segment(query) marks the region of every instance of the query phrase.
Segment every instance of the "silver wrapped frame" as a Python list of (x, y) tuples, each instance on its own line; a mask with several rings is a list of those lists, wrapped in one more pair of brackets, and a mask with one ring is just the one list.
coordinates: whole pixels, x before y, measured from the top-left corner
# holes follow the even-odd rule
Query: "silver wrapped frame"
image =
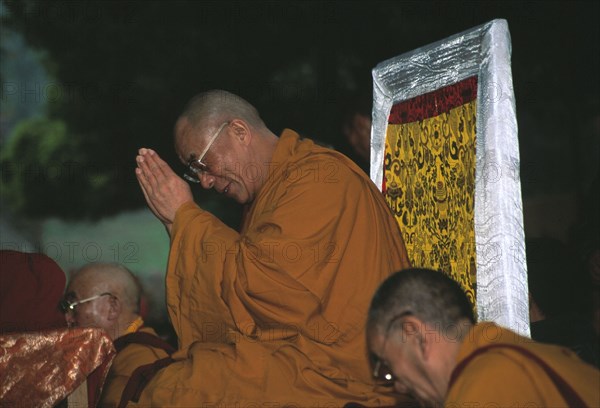
[(373, 70), (374, 94), (371, 136), (371, 178), (381, 190), (383, 179), (383, 165), (388, 119), (392, 106), (398, 103), (461, 81), (477, 75), (476, 151), (474, 205), (474, 215), (477, 289), (476, 304), (480, 321), (493, 321), (524, 336), (530, 336), (527, 276), (519, 163), (518, 131), (511, 68), (511, 42), (507, 20), (497, 19), (378, 64)]

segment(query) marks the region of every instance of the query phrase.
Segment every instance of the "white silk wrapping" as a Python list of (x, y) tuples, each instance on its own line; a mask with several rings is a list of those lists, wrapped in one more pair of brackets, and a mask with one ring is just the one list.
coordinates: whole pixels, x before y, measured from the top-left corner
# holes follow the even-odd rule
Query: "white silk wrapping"
[(511, 42), (507, 21), (497, 19), (378, 64), (373, 70), (374, 87), (373, 118), (371, 134), (371, 178), (381, 189), (383, 177), (383, 160), (389, 113), (393, 105), (474, 76), (478, 78), (475, 195), (474, 213), (477, 266), (476, 302), (480, 321), (492, 321), (525, 336), (530, 336), (529, 325), (528, 292), (522, 203), (520, 182), (518, 134), (511, 68)]

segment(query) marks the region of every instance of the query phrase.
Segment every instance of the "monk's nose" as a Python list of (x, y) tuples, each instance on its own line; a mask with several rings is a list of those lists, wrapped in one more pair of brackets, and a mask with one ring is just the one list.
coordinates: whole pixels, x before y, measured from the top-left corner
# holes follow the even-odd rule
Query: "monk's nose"
[(208, 189), (210, 189), (214, 187), (215, 178), (206, 173), (201, 173), (199, 176), (200, 182), (203, 188)]
[(68, 326), (71, 327), (76, 326), (76, 320), (73, 312), (68, 312), (65, 314), (65, 318)]

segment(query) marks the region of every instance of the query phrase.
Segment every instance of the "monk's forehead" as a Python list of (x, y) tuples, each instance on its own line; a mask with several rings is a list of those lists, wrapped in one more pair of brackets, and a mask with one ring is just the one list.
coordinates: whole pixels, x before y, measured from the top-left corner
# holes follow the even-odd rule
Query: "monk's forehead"
[(72, 294), (76, 295), (80, 297), (82, 296), (86, 296), (88, 292), (93, 290), (94, 286), (94, 281), (87, 279), (88, 277), (79, 273), (72, 278), (67, 287), (65, 292), (68, 294)]
[(187, 118), (183, 117), (178, 120), (175, 127), (175, 135), (174, 139), (175, 145), (175, 150), (180, 159), (184, 162), (187, 162), (195, 156), (199, 154), (198, 150), (204, 139), (203, 132), (201, 130), (200, 126), (193, 126)]
[(367, 345), (370, 351), (375, 351), (372, 349), (378, 349), (378, 347), (383, 341), (385, 337), (381, 330), (376, 327), (372, 327), (367, 329), (366, 335)]
[(90, 292), (94, 292), (100, 290), (105, 290), (108, 285), (107, 278), (92, 269), (83, 269), (72, 278), (67, 288), (67, 292), (74, 292), (80, 296), (82, 291), (86, 296)]
[(372, 343), (377, 341), (378, 332), (375, 328), (371, 327), (368, 327), (366, 333), (367, 342), (367, 346), (369, 346), (370, 347)]

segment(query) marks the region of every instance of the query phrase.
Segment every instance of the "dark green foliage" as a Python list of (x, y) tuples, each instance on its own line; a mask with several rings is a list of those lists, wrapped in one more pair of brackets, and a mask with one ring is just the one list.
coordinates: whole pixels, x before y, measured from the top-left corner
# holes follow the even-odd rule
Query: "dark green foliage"
[[(53, 1), (21, 0), (4, 2), (6, 12), (2, 23), (23, 34), (28, 44), (46, 52), (45, 64), (53, 83), (40, 85), (47, 102), (47, 122), (39, 122), (28, 131), (42, 137), (65, 132), (55, 140), (53, 160), (76, 160), (85, 174), (36, 186), (48, 196), (46, 206), (40, 206), (38, 190), (14, 180), (5, 185), (11, 203), (24, 214), (74, 217), (95, 217), (145, 205), (133, 173), (137, 148), (154, 147), (177, 171), (183, 169), (173, 153), (172, 126), (185, 103), (197, 92), (219, 87), (239, 94), (257, 106), (272, 131), (279, 133), (286, 126), (337, 147), (342, 146), (340, 114), (348, 93), (372, 89), (370, 71), (378, 62), (498, 17), (508, 19), (513, 41), (513, 69), (519, 114), (527, 113), (537, 121), (531, 130), (553, 135), (555, 150), (561, 153), (567, 168), (549, 182), (565, 184), (564, 177), (570, 180), (577, 146), (565, 151), (565, 140), (579, 136), (567, 133), (571, 128), (556, 122), (557, 112), (586, 122), (590, 110), (597, 109), (598, 82), (598, 53), (589, 52), (584, 63), (576, 63), (575, 43), (597, 48), (598, 32), (593, 3), (586, 13), (581, 2), (564, 8), (561, 3), (493, 2), (347, 1)], [(554, 167), (538, 159), (524, 158), (524, 189), (545, 188), (534, 175)], [(12, 157), (7, 146), (3, 163), (43, 163), (41, 157)], [(534, 143), (523, 145), (523, 152), (538, 151), (534, 134), (521, 126), (521, 142), (530, 136)], [(41, 154), (43, 142), (30, 140), (18, 142), (28, 146), (27, 154)], [(569, 102), (561, 93), (571, 98), (581, 95), (582, 105)], [(14, 177), (3, 172), (2, 179)]]

